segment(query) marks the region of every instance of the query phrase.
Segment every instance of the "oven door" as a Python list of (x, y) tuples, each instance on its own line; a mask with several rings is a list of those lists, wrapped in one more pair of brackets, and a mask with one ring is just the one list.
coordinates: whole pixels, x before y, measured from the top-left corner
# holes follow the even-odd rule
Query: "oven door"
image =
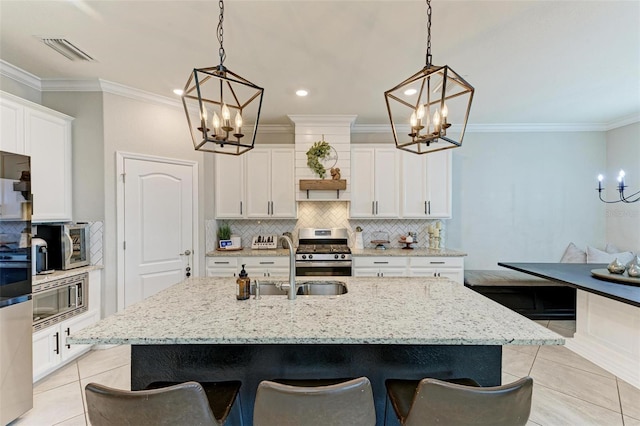
[(352, 276), (352, 261), (296, 261), (296, 276)]

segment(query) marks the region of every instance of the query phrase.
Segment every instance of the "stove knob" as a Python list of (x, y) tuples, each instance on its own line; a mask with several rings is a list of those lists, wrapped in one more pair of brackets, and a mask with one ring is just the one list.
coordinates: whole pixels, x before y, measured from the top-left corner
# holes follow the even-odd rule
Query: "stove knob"
[(313, 255), (310, 254), (308, 257), (310, 260), (313, 258)]
[(306, 259), (307, 256), (303, 254), (302, 257), (302, 259)]
[[(339, 257), (338, 253), (337, 255), (336, 253), (334, 256), (335, 259), (338, 259)], [(344, 255), (343, 256), (344, 258)]]
[(341, 257), (343, 259), (346, 257), (345, 254), (342, 254)]

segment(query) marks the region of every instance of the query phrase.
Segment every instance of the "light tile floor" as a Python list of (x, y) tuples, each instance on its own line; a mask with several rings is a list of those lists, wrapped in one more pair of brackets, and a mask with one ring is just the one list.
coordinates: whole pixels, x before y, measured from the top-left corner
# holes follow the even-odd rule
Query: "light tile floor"
[[(522, 376), (530, 375), (535, 380), (531, 415), (528, 425), (556, 426), (565, 425), (587, 426), (592, 425), (607, 425), (640, 426), (640, 390), (632, 386), (565, 348), (556, 346), (505, 346), (503, 352), (503, 382), (510, 382)], [(34, 385), (34, 408), (10, 425), (17, 426), (35, 425), (40, 426), (59, 425), (70, 426), (89, 425), (83, 389), (88, 382), (98, 382), (115, 388), (130, 389), (130, 346), (119, 346), (109, 349), (92, 351), (43, 379)], [(543, 325), (567, 337), (572, 335), (576, 324), (572, 321), (537, 321)]]

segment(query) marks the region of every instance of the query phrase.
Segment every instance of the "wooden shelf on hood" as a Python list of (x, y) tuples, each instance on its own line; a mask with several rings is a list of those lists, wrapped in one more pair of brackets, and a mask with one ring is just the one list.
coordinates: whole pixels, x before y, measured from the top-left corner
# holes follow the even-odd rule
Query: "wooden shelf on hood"
[(338, 199), (340, 190), (346, 190), (347, 183), (345, 179), (334, 180), (330, 179), (313, 179), (309, 180), (301, 179), (299, 182), (300, 190), (306, 190), (307, 194), (307, 200), (309, 197), (309, 190), (336, 190)]

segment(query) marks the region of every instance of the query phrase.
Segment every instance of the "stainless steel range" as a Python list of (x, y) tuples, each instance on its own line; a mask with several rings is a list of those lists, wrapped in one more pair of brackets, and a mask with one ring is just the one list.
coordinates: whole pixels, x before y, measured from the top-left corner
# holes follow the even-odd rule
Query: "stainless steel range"
[(301, 228), (299, 232), (298, 247), (296, 253), (296, 276), (352, 276), (352, 257), (350, 248), (348, 246), (348, 230), (344, 228)]

